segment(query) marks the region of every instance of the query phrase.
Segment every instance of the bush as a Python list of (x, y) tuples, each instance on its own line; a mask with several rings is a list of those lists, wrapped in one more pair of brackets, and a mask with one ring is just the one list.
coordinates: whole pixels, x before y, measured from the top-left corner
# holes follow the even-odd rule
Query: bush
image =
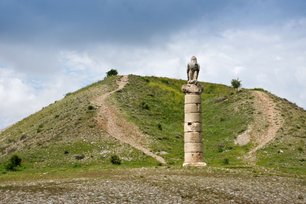
[(107, 77), (114, 76), (118, 75), (118, 71), (114, 69), (109, 70), (106, 74), (107, 74)]
[(225, 151), (225, 145), (223, 144), (218, 144), (218, 152), (221, 153)]
[(91, 105), (89, 105), (88, 107), (88, 111), (89, 109), (90, 111), (95, 109), (95, 107)]
[(121, 164), (121, 159), (116, 155), (112, 155), (110, 160), (112, 164), (119, 165)]
[(224, 164), (227, 165), (230, 163), (228, 158), (225, 158), (223, 161)]
[(78, 154), (74, 155), (74, 158), (77, 160), (81, 160), (85, 158), (85, 155), (83, 154)]
[(303, 148), (302, 147), (298, 147), (298, 151), (302, 153), (303, 152)]
[(69, 92), (65, 94), (65, 97), (67, 97), (73, 93)]
[(162, 131), (163, 129), (161, 124), (158, 124), (158, 129)]
[(13, 155), (9, 160), (5, 167), (6, 170), (11, 171), (15, 171), (17, 166), (21, 166), (21, 163), (22, 159), (16, 155)]
[(142, 102), (141, 105), (142, 109), (149, 110), (150, 110), (150, 109), (149, 105), (144, 102)]
[(23, 134), (22, 136), (21, 134), (20, 141), (26, 140), (28, 137), (26, 134)]
[(254, 88), (254, 90), (265, 92), (266, 91), (262, 88)]
[(232, 79), (231, 84), (233, 88), (238, 89), (240, 86), (241, 88), (241, 80), (240, 82), (239, 78), (235, 79)]
[(163, 79), (162, 77), (161, 82), (168, 85), (170, 84), (168, 80), (167, 79)]

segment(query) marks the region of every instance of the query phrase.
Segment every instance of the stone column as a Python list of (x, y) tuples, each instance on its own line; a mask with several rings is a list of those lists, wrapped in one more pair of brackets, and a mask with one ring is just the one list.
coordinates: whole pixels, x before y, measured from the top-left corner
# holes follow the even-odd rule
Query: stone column
[(184, 113), (185, 113), (184, 126), (184, 161), (183, 166), (194, 166), (199, 167), (206, 166), (206, 164), (203, 160), (203, 155), (202, 132), (202, 128), (201, 105), (201, 93), (203, 92), (203, 88), (200, 84), (196, 83), (197, 84), (187, 84), (182, 86), (182, 90), (185, 94)]

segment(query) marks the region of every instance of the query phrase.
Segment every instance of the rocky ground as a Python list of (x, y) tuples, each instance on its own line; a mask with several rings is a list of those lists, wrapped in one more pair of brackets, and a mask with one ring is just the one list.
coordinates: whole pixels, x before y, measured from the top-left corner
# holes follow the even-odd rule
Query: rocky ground
[(306, 179), (287, 177), (273, 176), (250, 174), (242, 174), (222, 172), (223, 173), (211, 173), (195, 171), (160, 169), (135, 169), (133, 170), (124, 170), (92, 173), (87, 175), (77, 176), (78, 178), (47, 179), (14, 181), (1, 181), (0, 186), (0, 203), (280, 203), (306, 203)]

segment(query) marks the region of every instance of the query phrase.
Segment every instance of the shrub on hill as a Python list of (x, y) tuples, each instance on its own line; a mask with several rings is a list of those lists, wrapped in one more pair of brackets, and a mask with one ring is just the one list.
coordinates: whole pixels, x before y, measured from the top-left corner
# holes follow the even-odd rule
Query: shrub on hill
[(17, 166), (21, 166), (21, 163), (22, 159), (16, 155), (13, 155), (9, 160), (5, 167), (6, 170), (11, 171), (15, 171)]
[(112, 164), (119, 165), (121, 164), (121, 159), (116, 155), (112, 155), (110, 160)]

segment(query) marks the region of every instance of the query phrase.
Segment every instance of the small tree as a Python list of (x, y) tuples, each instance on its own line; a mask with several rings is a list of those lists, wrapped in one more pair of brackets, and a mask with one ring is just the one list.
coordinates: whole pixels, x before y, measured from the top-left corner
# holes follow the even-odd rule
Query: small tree
[(118, 71), (114, 69), (109, 70), (106, 74), (107, 74), (107, 77), (118, 75)]
[(232, 87), (238, 90), (241, 86), (241, 79), (240, 81), (238, 77), (237, 79), (232, 79), (231, 83)]

